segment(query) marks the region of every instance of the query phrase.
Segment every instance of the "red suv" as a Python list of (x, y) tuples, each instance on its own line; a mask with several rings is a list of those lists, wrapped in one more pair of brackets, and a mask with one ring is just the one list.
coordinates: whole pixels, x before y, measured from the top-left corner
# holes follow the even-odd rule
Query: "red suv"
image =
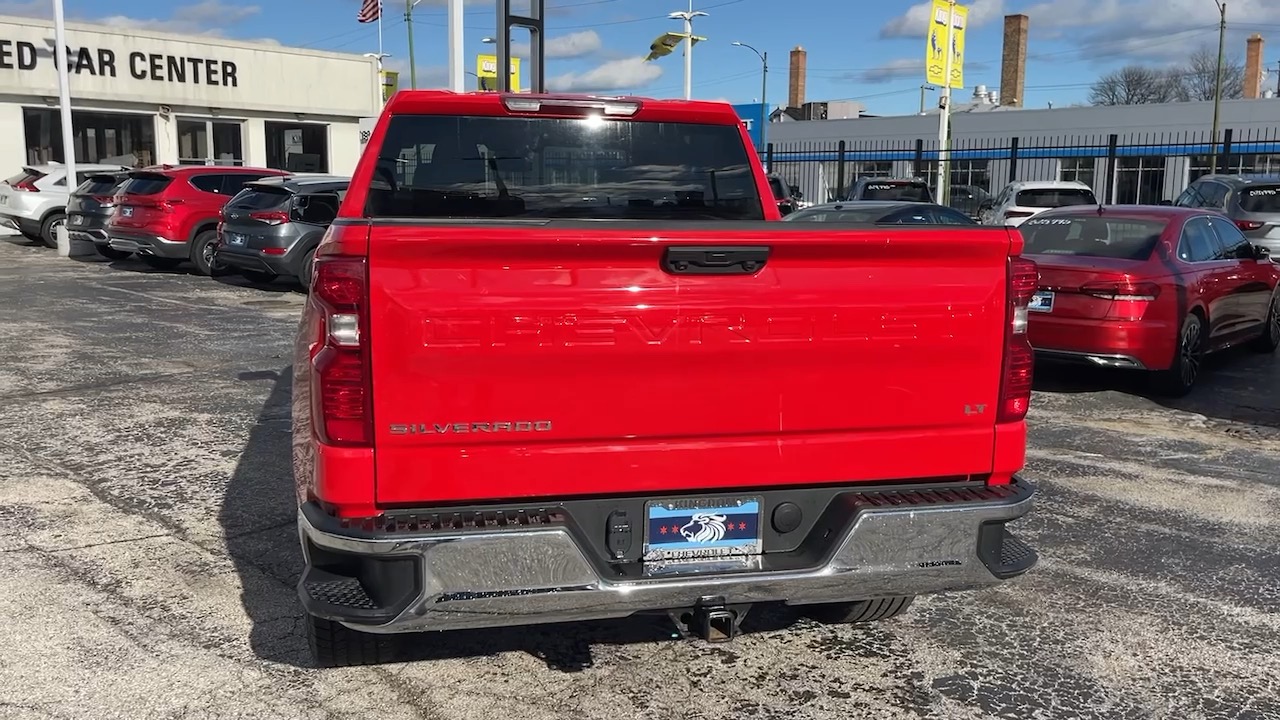
[(171, 269), (190, 259), (199, 274), (211, 275), (220, 212), (224, 205), (243, 188), (244, 183), (272, 176), (289, 175), (284, 171), (260, 168), (217, 166), (158, 166), (132, 172), (116, 194), (116, 209), (106, 228), (110, 248), (138, 254), (144, 262), (157, 269)]

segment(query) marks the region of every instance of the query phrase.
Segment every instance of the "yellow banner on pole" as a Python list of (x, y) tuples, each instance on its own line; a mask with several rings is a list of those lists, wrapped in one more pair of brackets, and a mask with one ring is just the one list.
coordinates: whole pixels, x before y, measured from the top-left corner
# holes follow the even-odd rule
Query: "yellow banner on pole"
[[(498, 89), (497, 59), (496, 55), (477, 55), (476, 74), (478, 82), (478, 89), (482, 91), (494, 91)], [(510, 87), (512, 92), (520, 92), (520, 57), (510, 57)]]
[[(946, 0), (933, 0), (931, 9), (926, 47), (926, 82), (933, 85), (943, 86), (946, 81), (948, 54), (950, 58), (950, 87), (955, 88), (964, 88), (965, 33), (967, 25), (968, 8), (957, 4), (953, 6)], [(948, 34), (948, 21), (952, 19), (952, 8), (954, 8), (954, 17)]]

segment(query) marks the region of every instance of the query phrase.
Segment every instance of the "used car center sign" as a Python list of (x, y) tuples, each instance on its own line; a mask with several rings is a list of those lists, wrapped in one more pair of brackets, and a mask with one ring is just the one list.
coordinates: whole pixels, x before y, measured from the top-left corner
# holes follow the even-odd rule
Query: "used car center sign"
[[(231, 61), (216, 59), (134, 51), (122, 55), (109, 48), (67, 47), (68, 71), (77, 74), (117, 78), (125, 73), (137, 80), (187, 84), (201, 84), (228, 87), (238, 87), (237, 64)], [(41, 62), (53, 62), (52, 48), (37, 49), (35, 43), (0, 38), (0, 70), (36, 71)]]

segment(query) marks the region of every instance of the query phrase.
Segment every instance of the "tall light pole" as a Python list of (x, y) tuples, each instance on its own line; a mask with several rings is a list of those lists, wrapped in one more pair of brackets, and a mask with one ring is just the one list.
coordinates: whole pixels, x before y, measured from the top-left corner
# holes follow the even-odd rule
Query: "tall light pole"
[(747, 43), (734, 41), (732, 45), (746, 48), (754, 52), (760, 59), (762, 66), (762, 89), (761, 96), (760, 141), (759, 152), (764, 152), (767, 146), (767, 134), (769, 111), (767, 100), (767, 77), (768, 71), (767, 52), (762, 52)]
[(692, 0), (690, 0), (688, 11), (669, 12), (669, 19), (683, 20), (685, 40), (684, 55), (684, 98), (687, 100), (691, 99), (692, 89), (692, 50), (694, 42), (693, 33), (693, 19), (697, 17), (706, 17), (709, 13), (692, 10)]
[(956, 12), (956, 0), (949, 0), (945, 40), (945, 51), (946, 57), (944, 75), (941, 91), (939, 123), (938, 202), (944, 205), (949, 204), (950, 192), (950, 159), (949, 155), (950, 137), (950, 108), (953, 62), (952, 46), (955, 30)]
[(464, 0), (449, 0), (447, 8), (448, 36), (448, 66), (450, 91), (458, 92), (466, 92), (464, 40)]
[[(76, 181), (76, 165), (72, 111), (70, 101), (69, 76), (69, 59), (67, 49), (63, 0), (53, 0), (55, 28), (55, 44), (54, 56), (59, 80), (59, 94), (62, 142), (64, 147), (64, 164), (66, 172), (66, 188), (73, 193), (78, 185)], [(54, 227), (58, 256), (66, 257), (70, 256), (70, 241), (64, 225), (59, 225)]]
[(1218, 173), (1218, 139), (1224, 68), (1224, 48), (1227, 6), (1225, 0), (1214, 0), (1220, 12), (1218, 51), (1216, 72), (1211, 140), (1210, 174)]

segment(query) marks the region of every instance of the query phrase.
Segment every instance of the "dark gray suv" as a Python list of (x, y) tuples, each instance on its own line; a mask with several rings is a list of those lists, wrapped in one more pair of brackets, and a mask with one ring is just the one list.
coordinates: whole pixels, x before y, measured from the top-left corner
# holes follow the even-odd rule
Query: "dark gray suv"
[(1273, 258), (1280, 257), (1280, 176), (1228, 175), (1206, 175), (1195, 180), (1182, 194), (1174, 204), (1178, 206), (1213, 209), (1222, 212), (1228, 216), (1253, 244), (1269, 248)]
[(323, 175), (296, 175), (263, 179), (249, 183), (223, 207), (214, 260), (221, 270), (238, 272), (252, 281), (262, 283), (270, 282), (281, 276), (296, 278), (305, 288), (310, 282), (312, 259), (319, 242), (336, 215), (349, 184), (349, 178)]

